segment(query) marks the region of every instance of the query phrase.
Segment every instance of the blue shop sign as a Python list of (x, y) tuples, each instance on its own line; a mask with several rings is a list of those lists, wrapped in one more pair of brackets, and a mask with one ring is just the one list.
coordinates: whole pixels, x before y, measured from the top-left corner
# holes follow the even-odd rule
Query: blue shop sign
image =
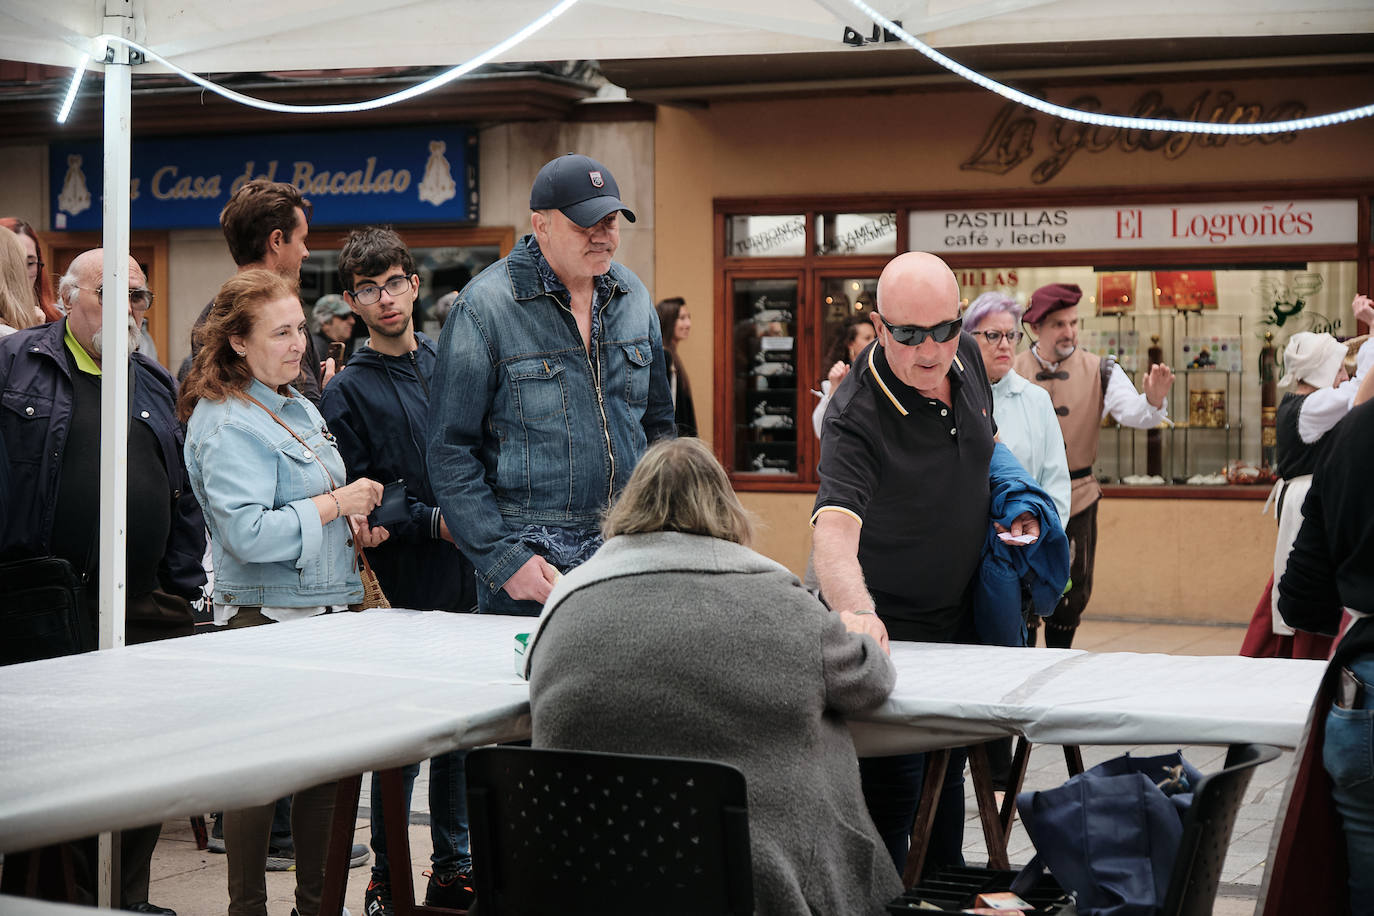
[[(219, 214), (230, 196), (246, 181), (257, 178), (293, 183), (312, 204), (314, 226), (358, 226), (375, 223), (477, 222), (477, 133), (469, 127), (446, 127), (154, 139), (132, 142), (130, 223), (133, 229), (165, 229), (219, 226)], [(54, 230), (97, 230), (102, 227), (103, 151), (100, 141), (52, 144), (49, 151), (51, 208)]]

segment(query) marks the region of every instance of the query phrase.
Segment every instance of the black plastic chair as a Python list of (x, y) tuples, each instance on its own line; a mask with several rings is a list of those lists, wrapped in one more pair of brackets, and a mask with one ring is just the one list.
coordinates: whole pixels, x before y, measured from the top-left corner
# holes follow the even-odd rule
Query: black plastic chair
[(672, 758), (503, 746), (474, 749), (466, 761), (469, 821), (477, 911), (486, 916), (539, 913), (582, 914), (750, 914), (754, 910), (745, 778), (737, 768), (718, 762)]
[(1162, 916), (1207, 916), (1211, 914), (1221, 878), (1222, 869), (1240, 805), (1256, 768), (1280, 756), (1279, 748), (1267, 745), (1243, 744), (1229, 746), (1223, 770), (1205, 776), (1195, 791), (1193, 803), (1184, 818), (1182, 840), (1173, 867)]
[[(1229, 746), (1223, 769), (1204, 776), (1195, 789), (1193, 801), (1183, 819), (1183, 832), (1160, 916), (1210, 916), (1221, 879), (1222, 870), (1238, 811), (1256, 767), (1279, 757), (1280, 749), (1267, 745), (1245, 744)], [(938, 870), (888, 906), (891, 912), (905, 912), (908, 905), (925, 899), (946, 908), (930, 912), (957, 912), (970, 905), (978, 893), (1008, 890), (1017, 871), (1009, 870), (958, 868)], [(1063, 892), (1048, 874), (1036, 883), (1034, 895), (1022, 894), (1023, 898), (1036, 905), (1035, 914), (1056, 914), (1065, 904)]]

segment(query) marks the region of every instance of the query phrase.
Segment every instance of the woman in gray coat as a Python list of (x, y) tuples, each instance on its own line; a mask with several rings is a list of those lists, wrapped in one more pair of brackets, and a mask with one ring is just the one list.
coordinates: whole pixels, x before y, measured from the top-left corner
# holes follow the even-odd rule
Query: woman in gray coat
[(736, 765), (747, 779), (756, 912), (760, 914), (878, 914), (903, 888), (863, 802), (855, 752), (844, 716), (874, 708), (889, 695), (896, 677), (889, 658), (870, 637), (851, 633), (783, 567), (749, 549), (750, 523), (713, 454), (696, 438), (661, 442), (647, 451), (602, 527), (607, 542), (588, 562), (561, 579), (546, 603), (529, 659), (534, 746), (714, 759)]

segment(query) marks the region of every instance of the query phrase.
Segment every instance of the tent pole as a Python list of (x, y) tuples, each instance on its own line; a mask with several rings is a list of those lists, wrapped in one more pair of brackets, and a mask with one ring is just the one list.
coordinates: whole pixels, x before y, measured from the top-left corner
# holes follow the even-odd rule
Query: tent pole
[[(125, 632), (125, 565), (127, 529), (127, 457), (129, 410), (129, 233), (131, 73), (129, 48), (118, 43), (110, 45), (110, 57), (104, 69), (104, 149), (102, 350), (99, 551), (99, 646), (102, 650), (123, 648)], [(119, 906), (119, 834), (100, 834), (98, 846), (98, 906)], [(133, 0), (105, 0), (104, 32), (133, 38)]]

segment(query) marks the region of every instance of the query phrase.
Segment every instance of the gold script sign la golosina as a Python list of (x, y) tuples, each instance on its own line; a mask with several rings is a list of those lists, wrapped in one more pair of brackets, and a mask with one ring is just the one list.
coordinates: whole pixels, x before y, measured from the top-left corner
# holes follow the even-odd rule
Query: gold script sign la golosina
[[(1046, 155), (1032, 168), (1031, 182), (1042, 185), (1054, 178), (1077, 152), (1101, 153), (1115, 147), (1124, 153), (1159, 152), (1167, 159), (1179, 158), (1193, 145), (1212, 147), (1234, 144), (1292, 142), (1296, 133), (1239, 136), (1210, 135), (1165, 131), (1125, 130), (1117, 127), (1097, 126), (1049, 118)], [(1166, 105), (1162, 93), (1153, 90), (1143, 94), (1126, 114), (1133, 117), (1175, 119), (1217, 123), (1251, 123), (1302, 118), (1308, 110), (1303, 102), (1287, 100), (1268, 109), (1259, 102), (1238, 102), (1232, 92), (1204, 90), (1182, 107), (1182, 113)], [(1005, 103), (990, 123), (973, 154), (960, 166), (961, 170), (979, 170), (1003, 175), (1037, 154), (1037, 129), (1044, 116), (1016, 103)], [(1068, 102), (1068, 107), (1091, 112), (1102, 112), (1102, 101), (1095, 96), (1085, 95)]]

